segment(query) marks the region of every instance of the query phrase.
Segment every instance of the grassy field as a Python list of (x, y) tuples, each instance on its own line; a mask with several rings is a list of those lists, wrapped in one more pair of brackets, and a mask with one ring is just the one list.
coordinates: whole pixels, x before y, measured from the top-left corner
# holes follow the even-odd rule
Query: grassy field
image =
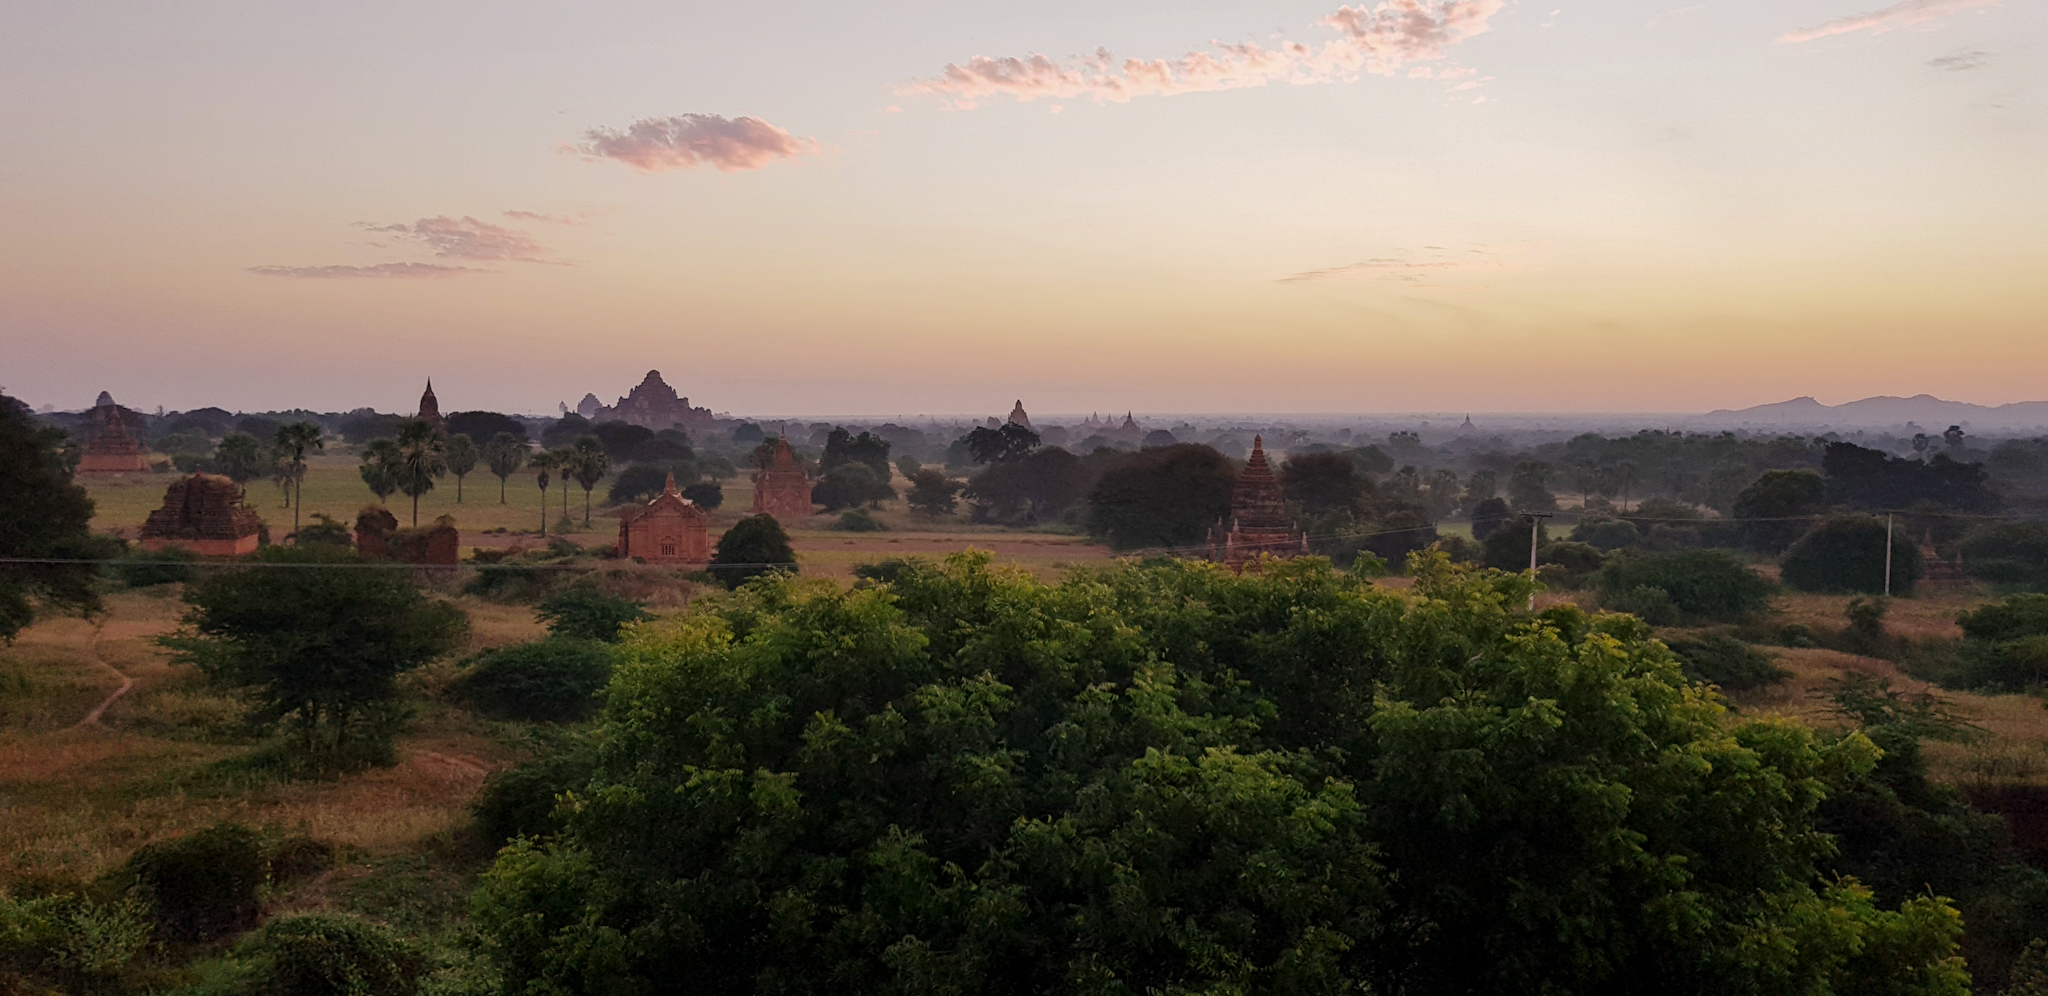
[[(856, 533), (834, 530), (838, 514), (823, 514), (785, 525), (806, 575), (849, 578), (854, 565), (908, 555), (935, 557), (972, 547), (994, 552), (1000, 562), (1025, 567), (1040, 577), (1051, 577), (1070, 565), (1109, 562), (1109, 550), (1076, 536), (967, 524), (963, 517), (935, 522), (910, 516), (899, 500), (874, 514), (888, 532)], [(454, 517), (465, 547), (502, 548), (520, 544), (538, 546), (542, 496), (529, 472), (513, 475), (500, 504), (498, 480), (487, 473), (470, 474), (458, 504), (453, 478), (447, 478), (419, 502), (419, 520), (424, 524), (443, 514)], [(80, 479), (96, 503), (95, 530), (134, 538), (150, 512), (160, 506), (173, 474), (82, 475)], [(305, 483), (303, 522), (318, 512), (352, 526), (358, 511), (375, 500), (358, 475), (354, 456), (331, 455), (314, 457)], [(582, 489), (571, 487), (572, 541), (600, 547), (617, 541), (617, 511), (602, 507), (609, 481), (593, 490), (592, 519), (585, 526)], [(248, 499), (278, 540), (291, 531), (292, 515), (278, 488), (265, 480), (248, 485)], [(753, 499), (751, 480), (743, 476), (721, 482), (725, 501), (710, 513), (713, 539), (750, 510)], [(562, 511), (560, 483), (549, 489), (548, 530), (553, 536)], [(403, 526), (411, 523), (411, 500), (395, 495), (388, 506)]]

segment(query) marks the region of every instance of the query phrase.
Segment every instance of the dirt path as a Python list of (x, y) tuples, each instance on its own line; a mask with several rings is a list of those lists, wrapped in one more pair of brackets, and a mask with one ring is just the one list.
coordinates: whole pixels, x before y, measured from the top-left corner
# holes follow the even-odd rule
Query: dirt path
[(96, 626), (90, 645), (95, 660), (101, 667), (111, 672), (121, 680), (119, 686), (114, 690), (73, 727), (75, 729), (99, 725), (104, 712), (134, 686), (134, 679), (107, 662), (100, 650), (101, 644), (101, 632)]

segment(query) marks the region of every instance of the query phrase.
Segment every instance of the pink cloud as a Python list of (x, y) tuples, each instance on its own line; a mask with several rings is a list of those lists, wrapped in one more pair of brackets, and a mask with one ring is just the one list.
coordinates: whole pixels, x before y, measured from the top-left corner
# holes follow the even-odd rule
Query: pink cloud
[(1353, 80), (1361, 73), (1393, 77), (1404, 65), (1441, 60), (1447, 48), (1490, 29), (1489, 19), (1504, 7), (1504, 0), (1384, 0), (1374, 8), (1344, 6), (1317, 22), (1340, 36), (1318, 47), (1286, 41), (1267, 47), (1254, 43), (1212, 42), (1212, 51), (1198, 51), (1173, 59), (1115, 61), (1106, 49), (1068, 63), (1037, 54), (1024, 57), (973, 57), (963, 64), (948, 64), (936, 78), (903, 84), (899, 94), (936, 96), (957, 109), (972, 109), (983, 98), (1006, 94), (1018, 100), (1087, 98), (1101, 102), (1125, 102), (1134, 98), (1257, 87), (1279, 82), (1300, 85)]
[(1934, 21), (1959, 11), (1996, 5), (1999, 0), (1904, 0), (1892, 6), (1867, 13), (1840, 18), (1814, 27), (1789, 32), (1777, 39), (1777, 43), (1797, 43), (1835, 35), (1866, 31), (1876, 34), (1902, 27)]
[(587, 157), (617, 160), (643, 172), (655, 172), (709, 165), (726, 172), (764, 168), (776, 160), (820, 153), (822, 147), (814, 140), (792, 136), (788, 131), (753, 117), (726, 118), (716, 114), (684, 114), (679, 116), (636, 120), (624, 132), (598, 127), (586, 131), (586, 141), (574, 148)]
[(544, 256), (547, 250), (526, 232), (492, 224), (467, 216), (458, 219), (445, 216), (421, 219), (411, 224), (374, 225), (360, 222), (368, 231), (392, 233), (402, 239), (431, 249), (436, 256), (445, 258), (547, 262)]
[(461, 266), (414, 262), (391, 262), (364, 266), (350, 265), (288, 266), (276, 265), (263, 265), (248, 267), (250, 273), (267, 276), (326, 279), (375, 278), (439, 278), (491, 271)]

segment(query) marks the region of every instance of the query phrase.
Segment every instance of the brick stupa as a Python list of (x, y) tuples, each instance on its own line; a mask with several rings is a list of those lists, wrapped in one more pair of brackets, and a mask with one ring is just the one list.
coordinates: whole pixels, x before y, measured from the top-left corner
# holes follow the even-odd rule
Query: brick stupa
[(180, 546), (202, 556), (238, 556), (258, 549), (260, 522), (257, 512), (246, 505), (244, 490), (226, 477), (197, 473), (170, 484), (162, 507), (150, 513), (140, 532), (140, 545), (148, 551)]
[(1305, 538), (1292, 529), (1287, 520), (1281, 488), (1263, 452), (1262, 438), (1255, 436), (1252, 454), (1236, 480), (1230, 516), (1211, 531), (1212, 557), (1238, 570), (1261, 556), (1289, 557), (1305, 554), (1307, 550)]
[(433, 426), (438, 434), (446, 435), (446, 422), (439, 409), (438, 401), (429, 378), (419, 404), (417, 417)]
[(103, 391), (88, 416), (86, 425), (89, 436), (77, 468), (78, 473), (115, 473), (148, 471), (147, 453), (127, 426), (127, 412), (113, 401), (109, 393)]
[(669, 565), (705, 565), (709, 563), (708, 516), (702, 507), (681, 496), (672, 473), (667, 478), (663, 493), (642, 506), (628, 507), (621, 516), (618, 555), (650, 564)]
[(811, 517), (813, 509), (811, 482), (799, 466), (785, 436), (778, 436), (769, 466), (753, 474), (754, 494), (753, 513), (770, 515), (782, 524)]

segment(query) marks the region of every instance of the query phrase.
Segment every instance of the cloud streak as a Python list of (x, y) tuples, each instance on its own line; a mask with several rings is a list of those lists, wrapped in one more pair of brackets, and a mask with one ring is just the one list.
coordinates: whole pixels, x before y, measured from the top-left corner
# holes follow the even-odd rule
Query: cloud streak
[(797, 137), (779, 127), (754, 117), (726, 118), (720, 115), (692, 113), (663, 118), (648, 118), (635, 121), (623, 131), (596, 127), (585, 132), (585, 141), (572, 147), (587, 158), (616, 160), (644, 173), (709, 166), (725, 172), (762, 169), (778, 160), (817, 154), (822, 150), (817, 140)]
[(443, 278), (490, 271), (471, 267), (417, 262), (389, 262), (372, 265), (326, 265), (304, 266), (262, 265), (248, 267), (248, 272), (264, 276), (316, 279), (349, 279), (372, 278), (420, 279)]
[[(1442, 60), (1448, 48), (1490, 29), (1490, 18), (1504, 7), (1504, 0), (1385, 0), (1373, 8), (1344, 6), (1316, 23), (1339, 34), (1319, 47), (1286, 41), (1267, 47), (1254, 43), (1212, 42), (1211, 51), (1195, 51), (1178, 58), (1116, 61), (1106, 49), (1067, 63), (1037, 53), (1023, 57), (975, 57), (962, 64), (947, 64), (937, 77), (898, 86), (898, 94), (936, 97), (955, 108), (972, 109), (980, 100), (1004, 94), (1024, 103), (1038, 99), (1083, 99), (1119, 103), (1145, 96), (1163, 96), (1264, 86), (1275, 83), (1303, 85), (1355, 80), (1362, 73), (1392, 77), (1405, 66)], [(1429, 77), (1430, 67), (1418, 66), (1409, 75)]]
[(1946, 71), (1967, 71), (1983, 66), (1989, 61), (1990, 53), (1980, 50), (1965, 50), (1932, 59), (1927, 62), (1928, 67)]
[(543, 255), (548, 251), (526, 232), (484, 222), (469, 216), (458, 218), (437, 216), (406, 224), (378, 225), (360, 222), (361, 227), (373, 232), (392, 233), (402, 240), (428, 248), (438, 257), (490, 261), (551, 262)]
[(1877, 34), (1900, 28), (1934, 21), (1960, 11), (1996, 5), (2000, 0), (1904, 0), (1893, 5), (1876, 11), (1836, 19), (1817, 26), (1788, 32), (1777, 39), (1778, 43), (1798, 43), (1831, 36), (1866, 31)]

